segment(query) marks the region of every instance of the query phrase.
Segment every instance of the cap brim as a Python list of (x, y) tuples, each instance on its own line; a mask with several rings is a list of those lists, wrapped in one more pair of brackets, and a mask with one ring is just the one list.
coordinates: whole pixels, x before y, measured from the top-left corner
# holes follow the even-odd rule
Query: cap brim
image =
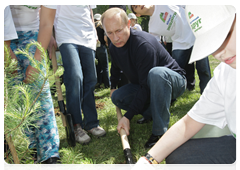
[(196, 38), (191, 55), (189, 62), (189, 64), (198, 60), (200, 60), (210, 55), (218, 49), (223, 43), (226, 38), (234, 20), (235, 16), (235, 15), (230, 16), (225, 22), (223, 22), (214, 28), (205, 33), (200, 36)]

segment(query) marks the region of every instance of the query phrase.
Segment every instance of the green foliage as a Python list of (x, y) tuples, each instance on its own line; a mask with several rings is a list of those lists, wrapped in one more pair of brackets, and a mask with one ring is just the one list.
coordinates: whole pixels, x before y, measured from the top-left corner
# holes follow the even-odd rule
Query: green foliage
[[(57, 116), (56, 119), (59, 132), (60, 142), (60, 147), (59, 151), (62, 163), (65, 164), (122, 164), (126, 163), (123, 153), (121, 141), (120, 137), (117, 131), (117, 122), (116, 109), (109, 96), (111, 90), (105, 89), (100, 88), (95, 90), (95, 99), (99, 122), (101, 127), (102, 127), (107, 131), (106, 137), (100, 138), (93, 137), (90, 133), (91, 141), (88, 145), (82, 145), (77, 143), (74, 148), (68, 146), (66, 138), (65, 129), (62, 124), (61, 116)], [(150, 149), (144, 149), (144, 145), (150, 136), (152, 127), (152, 122), (145, 124), (140, 125), (135, 122), (143, 116), (139, 115), (135, 115), (131, 121), (131, 125), (130, 134), (128, 138), (131, 147), (131, 151), (135, 160), (136, 161)], [(199, 79), (196, 71), (195, 70), (196, 84), (196, 88), (192, 91), (186, 90), (182, 96), (178, 98), (176, 102), (170, 107), (170, 114), (171, 112), (170, 122), (169, 126), (171, 126), (184, 116), (191, 108), (199, 98), (200, 96)], [(26, 144), (24, 143), (25, 137), (18, 135), (15, 141), (17, 147), (21, 149), (22, 154), (27, 158), (20, 163), (31, 164), (34, 162), (31, 160), (30, 151), (24, 152), (24, 148), (26, 151)], [(220, 63), (210, 55), (209, 60), (212, 73), (214, 68)], [(57, 106), (57, 99), (56, 95), (52, 97), (55, 102), (54, 106)], [(62, 84), (63, 94), (65, 99), (65, 88)], [(165, 160), (160, 163), (165, 165)], [(122, 111), (123, 115), (126, 112)], [(109, 63), (109, 68), (111, 65)]]
[[(54, 76), (49, 74), (50, 67), (48, 66), (50, 65), (46, 51), (41, 46), (38, 42), (33, 41), (25, 47), (27, 49), (18, 49), (16, 54), (20, 54), (24, 55), (28, 58), (32, 65), (37, 71), (37, 73), (31, 75), (32, 84), (26, 84), (22, 82), (22, 74), (15, 71), (20, 69), (19, 68), (16, 60), (11, 59), (10, 52), (6, 45), (4, 48), (5, 53), (4, 70), (4, 136), (8, 137), (11, 136), (13, 140), (14, 144), (18, 143), (16, 146), (17, 153), (19, 157), (26, 152), (28, 146), (28, 142), (26, 137), (24, 133), (25, 130), (28, 130), (32, 127), (37, 127), (35, 123), (43, 114), (33, 114), (40, 111), (40, 103), (38, 99), (41, 93), (42, 93), (46, 90), (45, 83), (49, 77)], [(41, 52), (42, 61), (35, 60), (33, 56), (29, 52), (29, 48), (32, 46), (36, 46)], [(61, 67), (55, 74), (60, 75), (62, 71)], [(24, 145), (18, 145), (24, 139)], [(11, 158), (7, 161), (11, 162)]]

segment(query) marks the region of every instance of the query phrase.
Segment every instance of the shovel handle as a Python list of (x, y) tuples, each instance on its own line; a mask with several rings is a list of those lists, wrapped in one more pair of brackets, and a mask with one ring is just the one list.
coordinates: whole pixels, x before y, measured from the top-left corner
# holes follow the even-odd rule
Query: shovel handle
[[(63, 101), (63, 99), (61, 87), (60, 80), (59, 76), (55, 76), (55, 81), (57, 93), (58, 101)], [(53, 72), (55, 73), (57, 71), (58, 65), (57, 67), (56, 51), (55, 47), (53, 45), (52, 50), (52, 55), (51, 53), (52, 58), (52, 62)], [(64, 127), (68, 126), (66, 124), (66, 120), (65, 115), (61, 112), (60, 112), (62, 120), (63, 125)]]
[[(123, 148), (123, 150), (127, 148), (130, 149), (129, 141), (128, 140), (127, 135), (124, 129), (121, 129), (120, 132), (121, 139)], [(116, 109), (118, 121), (122, 118), (122, 114), (120, 108), (119, 109), (116, 105)]]

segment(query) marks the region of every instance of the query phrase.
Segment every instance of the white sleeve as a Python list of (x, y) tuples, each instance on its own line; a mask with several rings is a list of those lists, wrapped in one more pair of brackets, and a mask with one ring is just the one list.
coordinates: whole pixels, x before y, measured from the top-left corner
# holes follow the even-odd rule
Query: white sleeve
[(7, 6), (4, 10), (4, 41), (15, 39), (17, 39), (18, 38), (14, 23), (12, 17), (11, 11), (9, 6)]
[(220, 81), (219, 80), (218, 76), (213, 75), (213, 77), (208, 83), (203, 93), (200, 98), (188, 113), (189, 116), (193, 119), (201, 123), (207, 124), (214, 125), (220, 128), (224, 128), (227, 123), (226, 117), (225, 114), (225, 105), (224, 94), (223, 94), (220, 86), (225, 83)]

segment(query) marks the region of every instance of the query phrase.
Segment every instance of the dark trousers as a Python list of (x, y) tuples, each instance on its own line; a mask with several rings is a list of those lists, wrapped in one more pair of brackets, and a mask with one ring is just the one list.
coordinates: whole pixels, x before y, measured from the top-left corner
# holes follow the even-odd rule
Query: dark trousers
[(236, 160), (236, 140), (231, 134), (230, 136), (226, 136), (214, 138), (207, 138), (191, 139), (178, 148), (169, 155), (166, 159), (166, 163), (169, 164), (231, 164), (235, 162)]

